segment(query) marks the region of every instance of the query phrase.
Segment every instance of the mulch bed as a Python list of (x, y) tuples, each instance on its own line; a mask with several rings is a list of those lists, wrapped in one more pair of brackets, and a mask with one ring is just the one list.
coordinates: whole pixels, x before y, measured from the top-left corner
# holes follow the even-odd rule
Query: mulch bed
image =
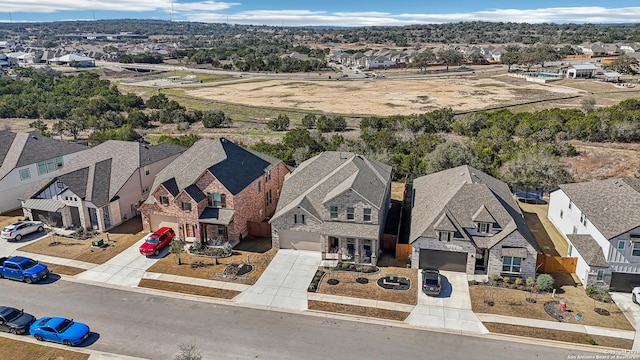
[(400, 321), (404, 321), (409, 316), (410, 312), (404, 312), (377, 308), (335, 303), (310, 300), (308, 302), (308, 307), (310, 310), (314, 310), (338, 313), (352, 315)]
[(377, 284), (381, 287), (388, 290), (409, 290), (411, 287), (411, 283), (410, 279), (402, 277), (398, 277), (397, 280), (398, 284), (392, 284), (388, 282), (386, 284), (385, 281), (386, 277), (382, 277), (377, 280)]

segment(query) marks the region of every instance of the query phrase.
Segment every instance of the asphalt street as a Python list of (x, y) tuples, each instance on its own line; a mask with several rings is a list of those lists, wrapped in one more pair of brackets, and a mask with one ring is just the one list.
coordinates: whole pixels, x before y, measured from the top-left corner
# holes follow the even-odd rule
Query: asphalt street
[(234, 306), (213, 304), (70, 282), (60, 279), (52, 283), (29, 285), (4, 279), (0, 281), (0, 304), (23, 308), (37, 317), (53, 315), (70, 317), (88, 324), (94, 333), (84, 345), (95, 350), (153, 359), (173, 359), (181, 344), (194, 343), (205, 359), (427, 359), (567, 359), (571, 355), (596, 355), (558, 347), (549, 347), (535, 342), (521, 343), (502, 340), (498, 338), (474, 337), (331, 318)]

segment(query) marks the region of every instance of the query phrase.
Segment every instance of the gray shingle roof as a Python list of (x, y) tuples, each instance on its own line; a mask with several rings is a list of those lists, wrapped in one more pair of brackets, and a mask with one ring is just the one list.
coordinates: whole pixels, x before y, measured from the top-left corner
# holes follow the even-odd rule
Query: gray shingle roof
[(89, 148), (79, 144), (69, 143), (43, 136), (37, 131), (17, 133), (2, 130), (0, 133), (0, 180), (8, 174), (15, 168), (33, 164), (42, 161), (82, 151)]
[(378, 225), (367, 224), (351, 223), (326, 221), (321, 226), (321, 230), (322, 234), (327, 236), (346, 237), (377, 240), (380, 234), (380, 229)]
[(602, 249), (598, 244), (596, 240), (591, 237), (591, 235), (573, 234), (568, 234), (567, 237), (571, 243), (589, 266), (605, 267), (609, 266), (604, 256)]
[(346, 191), (353, 190), (380, 210), (383, 205), (387, 187), (391, 180), (391, 167), (378, 161), (368, 159), (350, 152), (336, 152), (328, 151), (307, 160), (299, 165), (284, 182), (274, 219), (280, 216), (296, 206), (300, 206), (313, 214), (321, 214), (324, 207), (324, 203)]
[[(86, 151), (74, 158), (62, 168), (62, 172), (57, 178), (63, 182), (72, 192), (99, 207), (107, 205), (117, 194), (129, 178), (140, 168), (152, 161), (157, 161), (177, 154), (185, 148), (174, 146), (167, 146), (160, 144), (160, 149), (155, 149), (155, 146), (133, 142), (109, 140)], [(39, 187), (31, 190), (25, 194), (25, 198), (36, 196), (44, 187)], [(148, 155), (143, 159), (140, 155)]]
[[(506, 184), (470, 166), (465, 165), (421, 177), (414, 180), (413, 187), (415, 195), (411, 218), (410, 243), (421, 237), (437, 238), (436, 225), (442, 225), (442, 219), (445, 214), (450, 218), (448, 227), (454, 226), (459, 233), (465, 238), (471, 238), (479, 248), (489, 248), (517, 229), (537, 251), (537, 244), (526, 224), (519, 208)], [(488, 221), (493, 218), (502, 230), (492, 236), (470, 236), (465, 229), (476, 228), (476, 221)]]
[(585, 213), (588, 219), (607, 239), (611, 239), (623, 233), (640, 226), (640, 179), (623, 178), (559, 185), (562, 190), (581, 211)]
[(197, 142), (158, 174), (152, 187), (153, 191), (162, 184), (175, 196), (178, 193), (194, 183), (206, 170), (212, 173), (232, 194), (236, 194), (265, 173), (265, 171), (281, 161), (270, 156), (245, 149), (224, 138), (217, 139), (202, 139)]

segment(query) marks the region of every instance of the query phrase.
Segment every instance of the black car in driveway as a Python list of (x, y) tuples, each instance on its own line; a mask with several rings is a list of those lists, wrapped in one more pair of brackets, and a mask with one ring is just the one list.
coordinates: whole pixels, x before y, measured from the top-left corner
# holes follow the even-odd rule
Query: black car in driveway
[(438, 269), (422, 269), (423, 280), (422, 289), (425, 294), (432, 296), (439, 296), (441, 289), (441, 276)]
[(14, 334), (21, 334), (28, 333), (30, 325), (35, 321), (35, 317), (33, 315), (26, 313), (22, 310), (20, 310), (10, 307), (4, 306), (0, 306), (0, 330)]

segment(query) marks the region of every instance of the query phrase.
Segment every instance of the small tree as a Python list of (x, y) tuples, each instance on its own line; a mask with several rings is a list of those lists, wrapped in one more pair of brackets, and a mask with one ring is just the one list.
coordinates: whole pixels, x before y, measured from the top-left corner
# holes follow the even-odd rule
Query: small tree
[(552, 290), (554, 282), (554, 280), (552, 276), (548, 274), (541, 274), (537, 277), (536, 281), (537, 287), (538, 285), (539, 290), (543, 291), (547, 291), (547, 292)]
[(202, 356), (198, 350), (195, 343), (185, 344), (184, 343), (179, 346), (180, 352), (179, 354), (175, 356), (175, 360), (202, 360)]
[(288, 130), (290, 124), (290, 120), (286, 114), (281, 114), (275, 119), (271, 120), (267, 123), (267, 127), (271, 130), (276, 131), (284, 131)]
[(39, 218), (46, 226), (45, 228), (51, 237), (51, 243), (52, 245), (55, 241), (55, 234), (56, 234), (53, 228), (58, 225), (57, 224), (57, 223), (52, 217), (48, 216), (41, 215)]
[(302, 124), (304, 128), (310, 129), (314, 127), (316, 123), (317, 118), (316, 117), (314, 114), (307, 114), (303, 117), (302, 122)]
[(181, 258), (180, 256), (183, 249), (183, 244), (181, 240), (176, 237), (171, 241), (170, 246), (170, 252), (171, 254), (175, 254), (177, 259), (177, 264), (179, 265), (183, 264), (181, 262)]

